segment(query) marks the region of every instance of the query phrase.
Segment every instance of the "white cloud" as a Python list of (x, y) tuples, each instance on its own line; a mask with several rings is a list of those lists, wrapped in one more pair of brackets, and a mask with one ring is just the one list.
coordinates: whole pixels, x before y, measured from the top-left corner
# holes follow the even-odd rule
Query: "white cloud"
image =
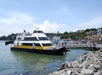
[(47, 20), (46, 19), (43, 23), (38, 25), (39, 28), (45, 32), (50, 32), (48, 33), (54, 32), (52, 33), (57, 33), (60, 28), (60, 24), (55, 23), (51, 23)]
[(102, 17), (97, 17), (95, 18), (94, 18), (89, 21), (82, 23), (78, 24), (77, 27), (74, 28), (74, 30), (81, 30), (89, 28), (98, 28), (102, 27)]
[(32, 24), (34, 20), (33, 18), (26, 14), (22, 13), (11, 13), (7, 15), (9, 15), (9, 17), (7, 18), (0, 18), (0, 30), (1, 34), (0, 35), (7, 35), (13, 33), (17, 33), (23, 31), (23, 29), (31, 30), (30, 29), (32, 28)]
[[(69, 31), (67, 32), (72, 31), (81, 30), (89, 28), (97, 28), (102, 27), (102, 17), (98, 17), (90, 20), (91, 21), (84, 22), (77, 25), (70, 25), (64, 24), (60, 24), (56, 22), (53, 22), (55, 23), (48, 21), (50, 20), (46, 20), (41, 23), (39, 23), (39, 24), (35, 22), (35, 18), (34, 18), (27, 14), (19, 12), (8, 12), (3, 14), (6, 14), (7, 17), (0, 18), (0, 35), (7, 35), (13, 33), (18, 33), (23, 31), (23, 29), (27, 29), (25, 30), (32, 32), (35, 26), (39, 27), (39, 28), (45, 32), (53, 33), (57, 33), (58, 31), (60, 32)], [(66, 7), (65, 9), (62, 10), (66, 12), (67, 12), (67, 11)]]
[(45, 21), (41, 24), (39, 24), (39, 26), (43, 31), (48, 32), (55, 32), (55, 33), (59, 31), (59, 32), (63, 32), (68, 31), (68, 32), (73, 31), (82, 30), (90, 28), (101, 28), (102, 26), (102, 17), (98, 17), (94, 18), (86, 22), (81, 23), (77, 25), (73, 25), (61, 24), (55, 23), (51, 23), (48, 21), (47, 20)]
[(1, 25), (0, 29), (0, 33), (1, 31), (0, 35), (8, 35), (12, 33), (18, 33), (23, 31), (23, 29), (27, 29), (25, 30), (32, 32), (35, 26), (37, 26), (42, 30), (45, 32), (53, 33), (57, 33), (60, 29), (61, 30), (62, 27), (63, 29), (63, 25), (61, 24), (56, 23), (52, 23), (47, 20), (46, 20), (43, 22), (38, 24), (33, 20), (35, 19), (30, 16), (26, 14), (18, 12), (9, 12), (4, 14), (7, 14), (5, 15), (9, 17), (5, 18), (0, 18), (0, 27)]

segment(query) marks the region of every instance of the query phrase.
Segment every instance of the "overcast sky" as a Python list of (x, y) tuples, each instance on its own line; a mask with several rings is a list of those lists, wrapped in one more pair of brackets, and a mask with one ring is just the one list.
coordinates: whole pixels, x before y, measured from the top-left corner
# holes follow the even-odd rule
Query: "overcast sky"
[(3, 35), (7, 35), (13, 33), (18, 33), (23, 31), (24, 29), (31, 32), (33, 31), (35, 27), (38, 27), (45, 32), (55, 32), (55, 33), (59, 31), (60, 32), (69, 31), (67, 32), (73, 31), (80, 30), (88, 28), (98, 28), (102, 27), (102, 0), (0, 0), (0, 36)]

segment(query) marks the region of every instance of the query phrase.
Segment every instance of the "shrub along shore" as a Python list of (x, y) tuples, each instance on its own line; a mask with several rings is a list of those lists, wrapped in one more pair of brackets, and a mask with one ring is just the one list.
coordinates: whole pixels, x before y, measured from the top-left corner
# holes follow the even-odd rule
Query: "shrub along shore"
[(87, 53), (81, 56), (74, 61), (72, 62), (68, 62), (68, 61), (62, 64), (61, 65), (57, 70), (57, 71), (54, 72), (49, 74), (50, 75), (102, 75), (102, 49), (100, 49), (96, 51), (90, 51)]

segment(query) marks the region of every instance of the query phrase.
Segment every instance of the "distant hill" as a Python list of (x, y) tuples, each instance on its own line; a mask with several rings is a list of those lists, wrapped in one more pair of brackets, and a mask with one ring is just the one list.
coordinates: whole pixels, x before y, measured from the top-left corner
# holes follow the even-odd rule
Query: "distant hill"
[[(64, 33), (44, 33), (50, 38), (52, 38), (54, 36), (60, 36), (62, 38), (71, 38), (73, 40), (80, 40), (84, 39), (87, 34), (87, 32), (94, 31), (96, 32), (98, 30), (95, 28), (90, 28), (92, 29), (80, 30), (79, 30), (75, 32), (69, 32), (65, 31)], [(20, 33), (13, 34), (15, 33), (13, 33), (7, 36), (2, 36), (1, 35), (0, 40), (15, 40), (17, 35), (18, 34)]]
[(1, 35), (0, 40), (6, 40), (6, 36), (2, 36)]
[[(18, 34), (20, 33), (12, 34), (14, 33), (11, 34), (7, 36), (2, 36), (1, 35), (0, 40), (15, 40), (17, 35)], [(55, 33), (44, 33), (50, 38), (54, 37), (52, 36), (57, 36), (57, 34)]]
[(16, 39), (16, 35), (18, 34), (11, 34), (7, 36), (2, 36), (1, 35), (0, 40), (15, 40)]

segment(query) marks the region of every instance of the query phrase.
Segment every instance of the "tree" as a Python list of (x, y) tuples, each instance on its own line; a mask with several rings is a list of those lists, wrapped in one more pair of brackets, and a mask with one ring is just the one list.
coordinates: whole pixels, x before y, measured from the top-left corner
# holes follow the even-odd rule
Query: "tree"
[(6, 40), (6, 36), (2, 36), (1, 35), (0, 40)]
[(68, 38), (68, 32), (66, 31), (62, 34), (61, 38)]

